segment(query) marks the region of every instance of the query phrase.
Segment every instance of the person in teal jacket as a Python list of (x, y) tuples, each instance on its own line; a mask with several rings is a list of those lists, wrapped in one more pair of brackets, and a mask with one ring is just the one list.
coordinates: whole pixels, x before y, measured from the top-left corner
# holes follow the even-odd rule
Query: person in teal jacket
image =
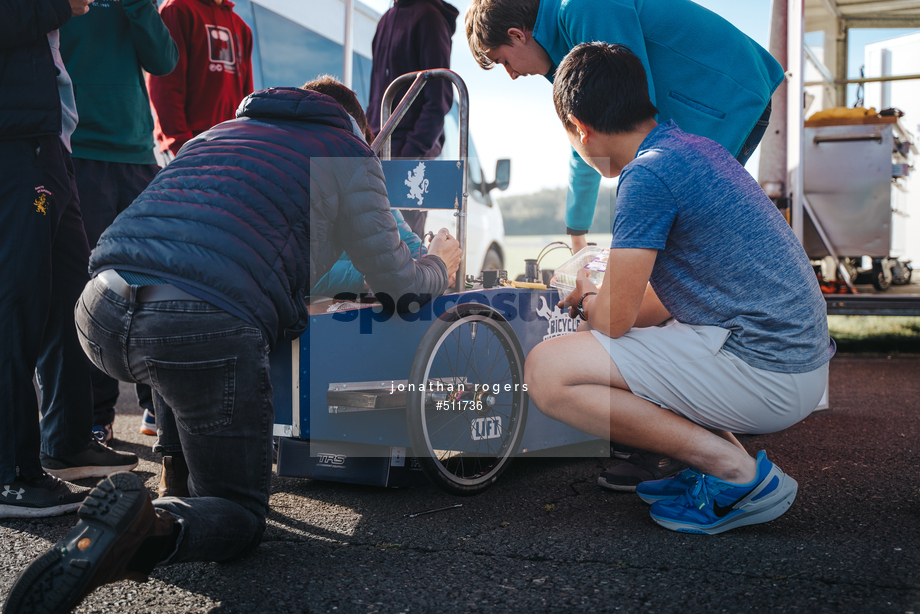
[[(163, 21), (153, 0), (124, 0), (93, 3), (93, 9), (83, 19), (73, 20), (60, 29), (61, 54), (73, 80), (75, 100), (80, 119), (72, 138), (74, 171), (84, 224), (90, 249), (95, 246), (101, 234), (128, 205), (147, 187), (159, 170), (154, 153), (153, 120), (143, 74), (166, 75), (173, 70), (179, 58), (178, 49)], [(119, 383), (95, 368), (93, 374), (94, 412), (94, 434), (102, 444), (111, 440)], [(140, 431), (155, 436), (152, 399), (148, 386), (138, 385), (138, 403), (145, 409)]]
[[(744, 165), (762, 138), (769, 120), (771, 95), (785, 77), (781, 65), (762, 47), (718, 15), (689, 0), (472, 0), (466, 19), (466, 31), (471, 52), (485, 70), (502, 64), (512, 78), (530, 75), (543, 75), (552, 83), (556, 67), (573, 47), (584, 42), (598, 41), (625, 45), (639, 58), (645, 68), (651, 101), (658, 109), (657, 122), (672, 120), (684, 131), (717, 141)], [(585, 235), (592, 224), (601, 176), (571, 150), (565, 221), (576, 250), (586, 245)]]
[[(757, 146), (769, 122), (771, 94), (785, 78), (781, 65), (763, 48), (721, 17), (689, 0), (472, 0), (465, 19), (466, 33), (473, 56), (485, 70), (501, 64), (513, 80), (520, 76), (541, 75), (553, 83), (557, 67), (571, 50), (581, 43), (602, 42), (626, 46), (638, 57), (645, 71), (651, 103), (658, 109), (657, 123), (673, 121), (685, 132), (703, 136), (720, 144), (743, 164)], [(569, 177), (565, 221), (576, 252), (587, 245), (586, 235), (593, 222), (601, 175), (572, 149), (569, 164)], [(685, 467), (674, 459), (639, 450), (620, 448), (612, 452), (628, 461), (605, 472), (598, 484), (611, 490), (632, 491), (643, 481), (667, 478)], [(625, 112), (612, 103), (611, 114)], [(604, 161), (594, 160), (595, 165), (604, 167)]]
[[(310, 291), (310, 296), (321, 296), (334, 297), (342, 293), (359, 294), (366, 292), (364, 276), (355, 268), (347, 254), (343, 253), (332, 269), (317, 282)], [(399, 210), (391, 209), (391, 212), (396, 220), (400, 238), (409, 248), (413, 259), (417, 260), (428, 253), (420, 237), (413, 232)]]

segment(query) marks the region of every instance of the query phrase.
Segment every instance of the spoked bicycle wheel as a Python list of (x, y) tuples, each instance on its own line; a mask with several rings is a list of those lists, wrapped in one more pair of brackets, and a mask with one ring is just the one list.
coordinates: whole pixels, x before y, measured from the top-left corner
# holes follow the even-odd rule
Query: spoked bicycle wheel
[(492, 308), (476, 304), (462, 304), (444, 313), (429, 329), (416, 353), (409, 373), (407, 403), (407, 422), (410, 441), (424, 473), (441, 488), (455, 495), (475, 495), (490, 487), (507, 467), (521, 442), (527, 415), (527, 396), (524, 387), (524, 356), (511, 326)]

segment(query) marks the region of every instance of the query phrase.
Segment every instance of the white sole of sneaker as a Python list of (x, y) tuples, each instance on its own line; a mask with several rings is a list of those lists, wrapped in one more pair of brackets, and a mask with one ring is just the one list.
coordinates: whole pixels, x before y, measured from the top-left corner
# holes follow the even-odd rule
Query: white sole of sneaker
[(607, 482), (603, 477), (599, 477), (597, 481), (598, 485), (602, 488), (619, 492), (636, 492), (636, 485), (621, 485), (613, 483)]
[(137, 467), (138, 461), (130, 465), (112, 466), (92, 466), (76, 467), (64, 469), (51, 469), (43, 467), (45, 472), (64, 481), (70, 481), (89, 478), (103, 478), (113, 473), (124, 471), (130, 471)]
[[(743, 526), (764, 523), (774, 520), (786, 512), (790, 508), (796, 497), (798, 486), (797, 482), (789, 476), (780, 472), (779, 476), (781, 480), (779, 486), (766, 500), (759, 504), (752, 502), (745, 507), (750, 506), (760, 508), (755, 511), (736, 514), (710, 525), (699, 525), (680, 522), (656, 516), (651, 514), (654, 521), (664, 527), (677, 532), (714, 535)], [(739, 511), (744, 512), (744, 506)], [(772, 479), (768, 476), (765, 481)]]
[(15, 518), (39, 518), (56, 516), (74, 512), (81, 506), (83, 502), (79, 502), (61, 505), (43, 508), (35, 508), (21, 507), (10, 505), (0, 505), (0, 519)]
[(663, 497), (653, 497), (639, 493), (637, 490), (637, 494), (641, 500), (645, 503), (650, 505), (656, 502), (664, 500), (672, 500), (677, 498), (677, 496)]

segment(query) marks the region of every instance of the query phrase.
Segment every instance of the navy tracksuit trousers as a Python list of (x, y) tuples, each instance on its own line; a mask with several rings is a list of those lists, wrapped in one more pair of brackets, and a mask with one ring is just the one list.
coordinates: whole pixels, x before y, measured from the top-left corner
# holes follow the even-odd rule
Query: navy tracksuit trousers
[[(70, 156), (57, 136), (50, 136), (0, 141), (0, 484), (11, 482), (18, 473), (27, 480), (42, 474), (39, 449), (52, 456), (66, 456), (84, 450), (91, 436), (93, 401), (90, 374), (90, 364), (78, 342), (74, 322), (74, 306), (88, 280), (88, 246), (82, 220)], [(42, 420), (39, 426), (39, 410), (32, 379), (36, 372), (42, 394)]]

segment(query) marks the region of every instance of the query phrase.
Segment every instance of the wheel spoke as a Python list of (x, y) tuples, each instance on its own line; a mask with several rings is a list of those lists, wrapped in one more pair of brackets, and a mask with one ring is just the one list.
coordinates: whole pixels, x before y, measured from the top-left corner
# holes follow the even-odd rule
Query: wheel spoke
[(461, 431), (457, 438), (452, 442), (448, 448), (450, 450), (454, 450), (454, 448), (455, 444), (466, 434), (462, 431)]
[[(511, 365), (509, 361), (505, 371), (502, 376), (498, 381), (493, 383), (501, 383), (509, 379), (510, 375)], [(487, 377), (491, 382), (491, 368)]]
[[(482, 352), (476, 358), (474, 369), (476, 370), (477, 376), (479, 372), (476, 368), (479, 364), (483, 353), (487, 353), (489, 349), (490, 345), (487, 339)], [(489, 331), (490, 335), (492, 334), (491, 329), (487, 328), (485, 329)], [(473, 349), (471, 346), (471, 354), (473, 353), (472, 350)]]
[[(466, 359), (466, 369), (465, 373), (469, 374), (470, 370), (470, 356), (464, 350), (463, 352), (461, 346), (458, 342), (458, 353), (462, 351), (463, 355)], [(459, 358), (458, 361), (459, 363)]]
[(459, 329), (454, 330), (452, 334), (457, 346), (457, 350), (455, 366), (454, 368), (455, 372), (459, 374), (460, 356), (460, 349), (461, 345), (459, 340), (459, 336), (457, 333)]
[(511, 418), (510, 414), (503, 413), (501, 412), (495, 411), (494, 414), (498, 416), (503, 417), (510, 422)]
[(446, 427), (452, 425), (457, 421), (457, 417), (454, 417), (452, 420), (446, 421), (439, 427), (434, 432), (429, 431), (429, 438), (431, 438), (442, 430)]

